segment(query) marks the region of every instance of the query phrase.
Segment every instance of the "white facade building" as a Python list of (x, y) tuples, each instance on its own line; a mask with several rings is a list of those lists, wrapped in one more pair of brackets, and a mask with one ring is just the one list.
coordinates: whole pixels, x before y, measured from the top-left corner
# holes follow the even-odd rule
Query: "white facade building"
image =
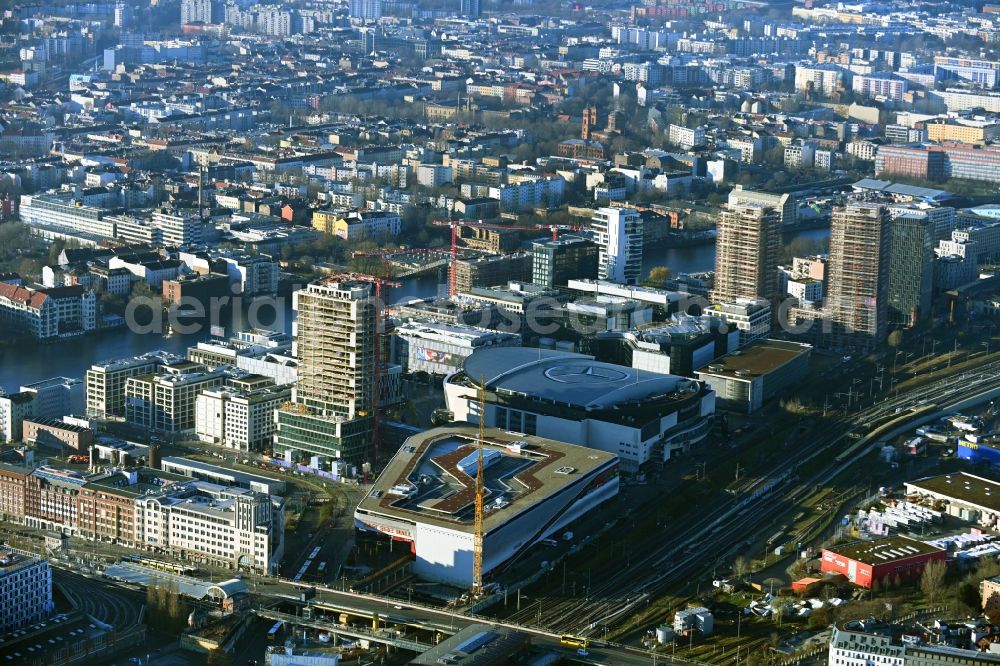
[(147, 549), (197, 561), (267, 574), (276, 573), (284, 552), (284, 502), (282, 498), (240, 488), (223, 486), (201, 481), (175, 484), (155, 493), (136, 498), (135, 521), (135, 542)]
[(0, 390), (0, 442), (19, 441), (22, 436), (24, 419), (33, 417), (33, 411), (34, 395), (29, 393), (5, 394)]
[(621, 284), (634, 285), (640, 281), (642, 270), (643, 232), (643, 221), (638, 210), (627, 208), (611, 208), (605, 207), (597, 210), (592, 219), (592, 226), (599, 249), (599, 278)]
[[(355, 511), (355, 527), (410, 542), (415, 558), (410, 571), (422, 579), (447, 583), (467, 589), (472, 584), (474, 528), (470, 470), (477, 469), (474, 460), (477, 429), (466, 426), (453, 426), (424, 431), (409, 438), (392, 459)], [(482, 570), (485, 577), (542, 540), (556, 535), (616, 495), (619, 488), (618, 457), (568, 444), (561, 441), (489, 429), (484, 447), (484, 471), (490, 491), (484, 521)], [(420, 496), (416, 496), (417, 483), (422, 485)]]
[(460, 370), (466, 358), (477, 350), (492, 347), (516, 347), (521, 345), (521, 335), (514, 333), (501, 332), (464, 325), (425, 320), (407, 322), (394, 329), (394, 340), (397, 361), (405, 373), (424, 372), (434, 375), (448, 375)]
[(506, 184), (489, 188), (489, 198), (499, 200), (499, 209), (503, 212), (516, 212), (540, 206), (551, 208), (559, 206), (563, 201), (565, 189), (565, 182), (563, 178), (558, 177), (536, 179), (532, 180), (526, 179), (514, 184)]
[(33, 417), (37, 419), (60, 419), (67, 415), (82, 415), (84, 411), (86, 391), (84, 382), (79, 379), (64, 377), (57, 377), (21, 386), (19, 391), (32, 394), (34, 398)]
[(258, 451), (270, 445), (275, 431), (275, 410), (282, 404), (289, 401), (291, 396), (291, 388), (269, 388), (250, 392), (219, 389), (202, 392), (196, 399), (196, 433), (198, 440), (244, 451)]
[(677, 145), (686, 150), (691, 150), (692, 148), (704, 145), (705, 141), (705, 133), (704, 129), (700, 127), (691, 129), (670, 123), (668, 130), (668, 142)]
[(766, 339), (771, 334), (771, 311), (770, 304), (765, 300), (738, 298), (734, 301), (714, 304), (705, 310), (706, 314), (716, 316), (736, 326), (740, 333), (740, 345), (744, 346), (756, 340)]

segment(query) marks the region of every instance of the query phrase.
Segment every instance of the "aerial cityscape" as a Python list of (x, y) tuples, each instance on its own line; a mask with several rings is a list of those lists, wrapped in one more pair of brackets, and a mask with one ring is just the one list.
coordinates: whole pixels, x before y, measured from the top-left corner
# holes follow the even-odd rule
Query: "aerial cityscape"
[(1000, 666), (1000, 5), (977, 1), (691, 0), (83, 0), (0, 0), (0, 666), (672, 665), (691, 666)]

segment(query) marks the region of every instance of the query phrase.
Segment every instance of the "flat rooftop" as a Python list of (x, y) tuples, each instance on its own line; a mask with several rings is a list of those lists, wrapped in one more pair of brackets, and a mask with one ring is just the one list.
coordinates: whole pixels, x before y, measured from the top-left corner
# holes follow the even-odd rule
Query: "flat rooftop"
[[(409, 437), (376, 480), (371, 490), (359, 504), (359, 511), (469, 532), (474, 530), (475, 483), (478, 428), (467, 424), (456, 424), (430, 430)], [(509, 433), (495, 428), (485, 430), (484, 448), (485, 524), (486, 531), (499, 527), (516, 515), (540, 503), (599, 468), (610, 465), (618, 458), (613, 454), (539, 437)]]
[(455, 661), (464, 665), (481, 666), (490, 666), (494, 664), (509, 664), (514, 655), (530, 647), (530, 636), (524, 633), (507, 629), (498, 630), (491, 625), (473, 624), (463, 629), (454, 635), (442, 641), (426, 652), (418, 656), (408, 663), (415, 665), (432, 665), (450, 662), (441, 660), (450, 657)]
[(729, 376), (736, 377), (738, 373), (746, 373), (750, 375), (760, 375), (769, 373), (791, 361), (810, 352), (812, 347), (805, 344), (784, 341), (768, 340), (756, 342), (720, 358), (701, 368), (696, 372), (716, 376)]
[(932, 494), (947, 497), (960, 502), (984, 508), (993, 511), (1000, 512), (1000, 483), (978, 476), (962, 472), (953, 473), (929, 477), (906, 483), (906, 487)]
[(0, 664), (22, 664), (31, 659), (53, 658), (57, 655), (84, 649), (85, 644), (99, 640), (112, 630), (106, 630), (82, 613), (74, 611), (70, 613), (60, 613), (51, 618), (0, 637)]
[(166, 466), (178, 470), (186, 470), (202, 473), (219, 478), (226, 478), (241, 482), (255, 482), (275, 486), (279, 485), (283, 488), (287, 484), (284, 480), (220, 466), (200, 461), (180, 457), (166, 456), (161, 459), (161, 467)]
[(921, 555), (943, 552), (941, 549), (923, 542), (900, 536), (895, 536), (871, 541), (858, 541), (826, 549), (848, 558), (870, 565), (880, 565)]
[(605, 409), (632, 402), (640, 402), (657, 396), (696, 393), (701, 386), (692, 379), (636, 369), (595, 360), (592, 356), (568, 352), (520, 347), (479, 349), (464, 361), (464, 374), (474, 383), (483, 380), (489, 390), (507, 394), (531, 396), (541, 400), (587, 409)]

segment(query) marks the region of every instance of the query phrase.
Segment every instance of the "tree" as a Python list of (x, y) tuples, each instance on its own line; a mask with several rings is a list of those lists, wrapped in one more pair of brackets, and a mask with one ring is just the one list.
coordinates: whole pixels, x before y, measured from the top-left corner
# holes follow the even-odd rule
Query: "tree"
[(976, 586), (967, 580), (958, 586), (956, 593), (956, 600), (967, 612), (974, 611), (979, 608), (981, 602), (979, 592)]
[(940, 561), (932, 561), (926, 565), (920, 580), (920, 590), (927, 600), (931, 602), (935, 602), (939, 600), (944, 588), (944, 581), (946, 573), (946, 565)]
[(670, 276), (670, 271), (668, 267), (664, 266), (657, 266), (652, 268), (643, 284), (650, 287), (662, 287), (669, 278)]
[(902, 330), (893, 330), (889, 335), (887, 339), (887, 344), (893, 349), (897, 348), (901, 346), (904, 338)]
[(736, 557), (733, 563), (733, 571), (736, 577), (740, 579), (746, 576), (750, 569), (750, 565), (747, 559), (741, 555)]

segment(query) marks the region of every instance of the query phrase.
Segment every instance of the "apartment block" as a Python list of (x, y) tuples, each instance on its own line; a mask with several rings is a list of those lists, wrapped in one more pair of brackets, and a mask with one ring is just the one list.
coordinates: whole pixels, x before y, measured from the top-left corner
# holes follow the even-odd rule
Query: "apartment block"
[(46, 560), (27, 556), (8, 550), (0, 550), (0, 633), (6, 633), (43, 620), (54, 610), (54, 604), (52, 594), (52, 575), (50, 565)]
[(773, 300), (777, 297), (777, 265), (781, 244), (781, 217), (775, 209), (761, 206), (744, 204), (739, 206), (731, 206), (719, 215), (718, 228), (715, 280), (711, 295), (712, 300), (718, 302), (734, 301), (738, 298)]

